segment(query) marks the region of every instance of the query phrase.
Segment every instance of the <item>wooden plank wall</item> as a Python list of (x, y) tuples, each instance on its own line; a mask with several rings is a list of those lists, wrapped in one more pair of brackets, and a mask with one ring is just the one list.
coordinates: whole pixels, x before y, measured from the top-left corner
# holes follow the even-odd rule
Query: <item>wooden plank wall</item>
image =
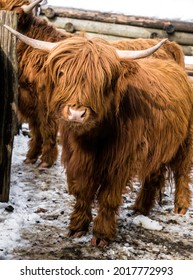
[(10, 184), (11, 164), (12, 151), (14, 136), (16, 131), (17, 123), (16, 113), (17, 103), (17, 92), (18, 88), (17, 79), (17, 61), (16, 38), (12, 34), (2, 27), (4, 23), (16, 29), (17, 29), (17, 15), (14, 13), (6, 11), (0, 11), (0, 77), (0, 94), (1, 98), (0, 105), (0, 202), (7, 202), (9, 199)]

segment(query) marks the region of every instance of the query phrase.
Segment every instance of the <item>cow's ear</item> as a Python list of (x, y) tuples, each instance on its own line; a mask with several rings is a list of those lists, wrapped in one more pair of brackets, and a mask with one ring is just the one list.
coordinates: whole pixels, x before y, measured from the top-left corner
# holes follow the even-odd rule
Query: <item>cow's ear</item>
[(121, 61), (120, 60), (121, 68), (120, 74), (118, 78), (116, 87), (120, 90), (120, 92), (124, 94), (124, 92), (128, 91), (128, 86), (131, 85), (133, 80), (136, 80), (138, 73), (139, 75), (139, 70), (140, 68), (138, 62), (136, 61), (126, 59)]
[(129, 70), (127, 66), (127, 62), (123, 60), (120, 62), (120, 66), (121, 65), (119, 74), (117, 77), (116, 81), (114, 81), (114, 87), (113, 91), (114, 93), (115, 107), (117, 115), (119, 113), (120, 105), (122, 99), (126, 93), (127, 92), (128, 84), (129, 74)]
[(115, 100), (117, 113), (119, 110), (119, 108), (120, 104), (124, 97), (128, 95), (130, 90), (133, 89), (133, 85), (136, 84), (136, 80), (138, 79), (140, 75), (139, 73), (140, 69), (139, 65), (137, 61), (130, 60), (126, 59), (128, 60), (123, 60), (120, 62), (121, 66), (120, 73), (116, 82), (115, 91), (114, 90), (115, 96)]

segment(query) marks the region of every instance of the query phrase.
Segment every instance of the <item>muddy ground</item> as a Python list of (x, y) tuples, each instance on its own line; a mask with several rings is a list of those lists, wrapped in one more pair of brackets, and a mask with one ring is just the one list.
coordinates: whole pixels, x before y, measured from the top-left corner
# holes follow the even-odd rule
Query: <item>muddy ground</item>
[[(54, 166), (47, 170), (38, 170), (37, 165), (25, 165), (23, 162), (27, 148), (28, 138), (21, 135), (15, 138), (14, 143), (13, 158), (11, 180), (10, 201), (7, 203), (0, 203), (1, 224), (0, 243), (0, 258), (10, 259), (37, 260), (43, 259), (48, 260), (57, 260), (62, 259), (67, 260), (101, 260), (106, 259), (113, 260), (117, 259), (124, 260), (143, 260), (147, 259), (158, 260), (193, 260), (193, 207), (190, 208), (186, 215), (177, 215), (173, 213), (173, 190), (170, 185), (166, 190), (163, 197), (162, 206), (156, 204), (149, 216), (152, 222), (157, 222), (161, 229), (153, 228), (152, 230), (145, 228), (145, 225), (136, 225), (132, 209), (132, 205), (134, 201), (139, 187), (137, 182), (134, 188), (134, 192), (123, 194), (123, 203), (117, 218), (117, 235), (116, 240), (103, 249), (96, 248), (91, 246), (90, 241), (92, 237), (92, 223), (89, 231), (86, 236), (80, 238), (72, 239), (67, 237), (68, 231), (69, 216), (75, 199), (67, 193), (65, 171), (60, 163), (60, 157)], [(96, 210), (93, 206), (93, 216), (96, 216)]]

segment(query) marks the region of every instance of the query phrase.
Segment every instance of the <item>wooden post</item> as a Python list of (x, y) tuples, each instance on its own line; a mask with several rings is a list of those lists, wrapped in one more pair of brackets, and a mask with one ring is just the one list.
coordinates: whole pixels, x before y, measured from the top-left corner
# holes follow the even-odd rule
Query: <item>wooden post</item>
[(11, 161), (13, 142), (14, 136), (16, 131), (17, 121), (16, 115), (17, 101), (17, 92), (18, 88), (17, 79), (17, 59), (16, 38), (1, 25), (6, 24), (16, 29), (17, 27), (17, 16), (15, 13), (7, 11), (0, 11), (0, 77), (0, 202), (7, 202), (9, 199), (10, 179), (11, 167)]

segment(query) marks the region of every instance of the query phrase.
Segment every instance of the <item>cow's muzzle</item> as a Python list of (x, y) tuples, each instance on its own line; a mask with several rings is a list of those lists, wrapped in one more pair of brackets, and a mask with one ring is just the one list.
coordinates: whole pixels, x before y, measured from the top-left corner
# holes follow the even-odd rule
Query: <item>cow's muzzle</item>
[(69, 121), (80, 122), (80, 123), (83, 122), (86, 112), (86, 109), (82, 110), (77, 110), (70, 108), (69, 107), (68, 115), (68, 119)]

